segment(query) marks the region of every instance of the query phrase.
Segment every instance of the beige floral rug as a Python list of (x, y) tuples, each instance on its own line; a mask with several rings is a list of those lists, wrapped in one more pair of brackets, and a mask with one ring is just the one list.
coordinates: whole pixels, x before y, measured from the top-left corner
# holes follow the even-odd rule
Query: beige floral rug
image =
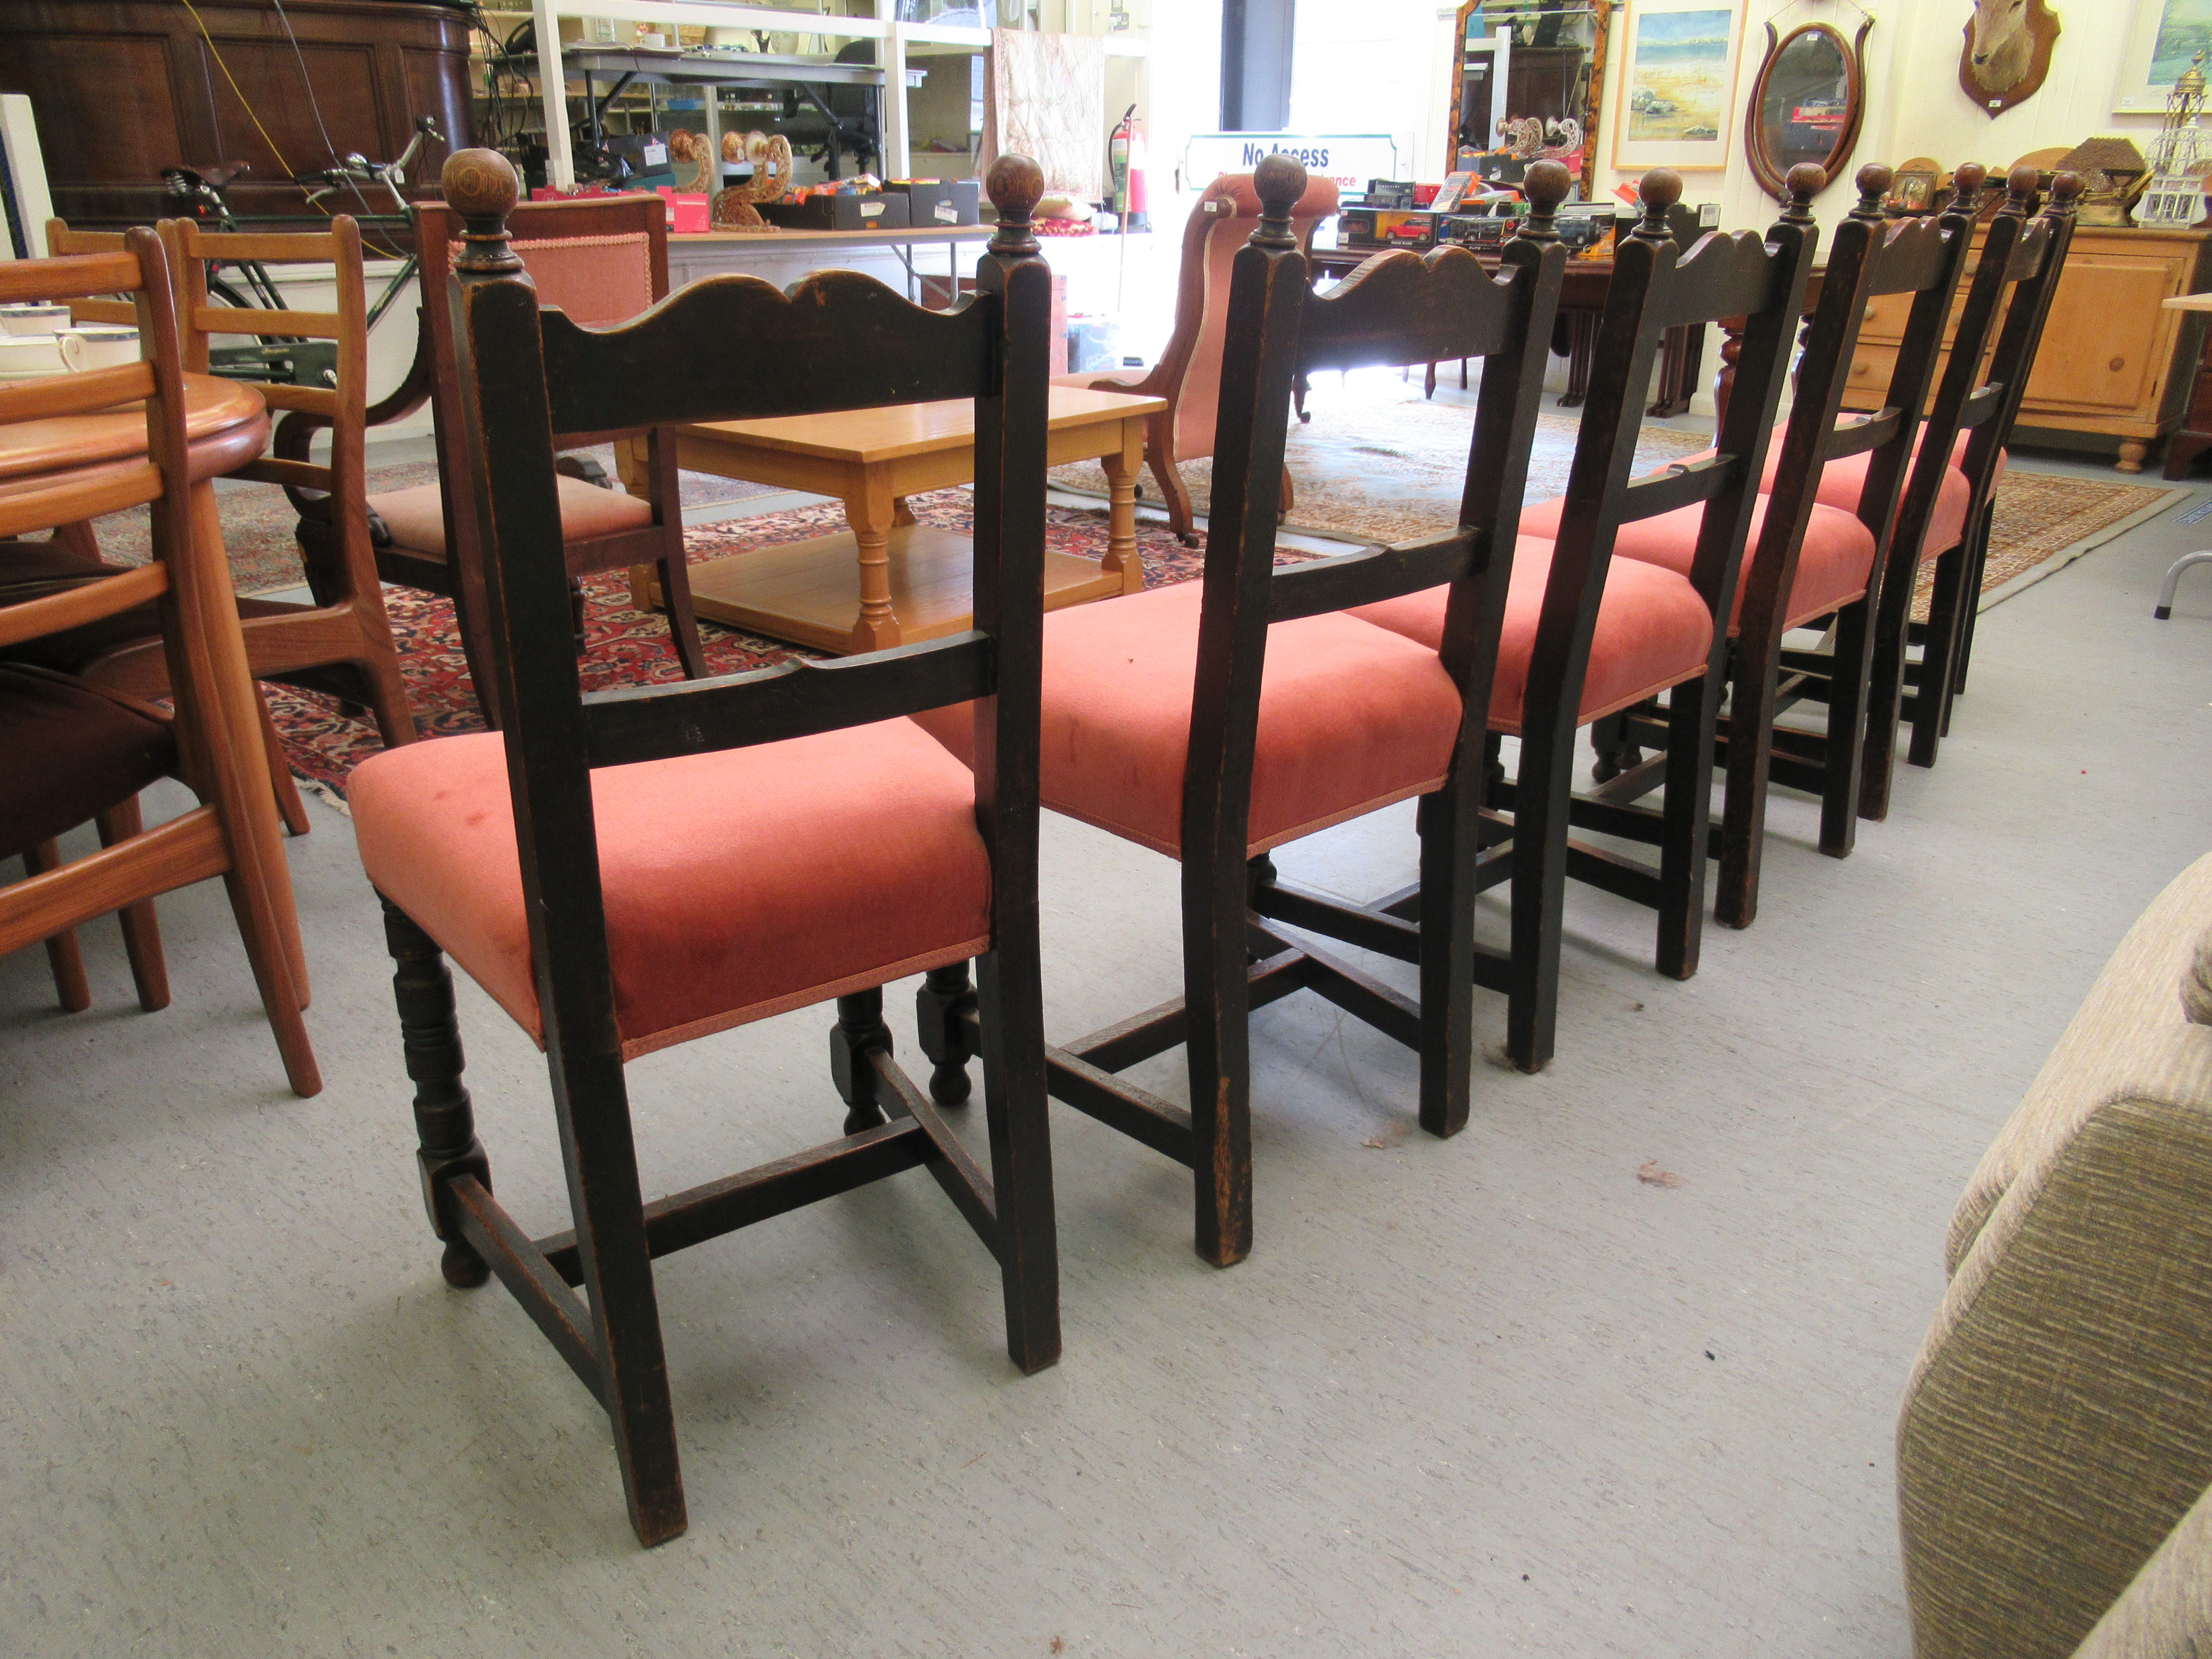
[[(1340, 387), (1326, 377), (1309, 399), (1311, 423), (1291, 425), (1285, 453), (1296, 496), (1285, 527), (1363, 543), (1397, 542), (1452, 524), (1460, 495), (1474, 414), (1471, 404), (1424, 399), (1417, 386), (1366, 372)], [(1980, 607), (1998, 603), (2192, 494), (2191, 490), (2036, 472), (2017, 464), (2008, 470), (1998, 490)], [(1548, 410), (1541, 415), (1530, 461), (1526, 500), (1534, 501), (1564, 494), (1579, 425), (1577, 416)], [(1635, 470), (1643, 472), (1709, 447), (1711, 439), (1692, 432), (1647, 424), (1639, 441)], [(1105, 495), (1107, 482), (1097, 463), (1080, 463), (1053, 471), (1054, 487), (1080, 494)], [(1204, 515), (1210, 501), (1211, 463), (1201, 459), (1181, 468), (1195, 513)], [(1924, 568), (1913, 612), (1924, 621), (1930, 569)], [(1144, 499), (1157, 505), (1158, 489), (1146, 474)]]

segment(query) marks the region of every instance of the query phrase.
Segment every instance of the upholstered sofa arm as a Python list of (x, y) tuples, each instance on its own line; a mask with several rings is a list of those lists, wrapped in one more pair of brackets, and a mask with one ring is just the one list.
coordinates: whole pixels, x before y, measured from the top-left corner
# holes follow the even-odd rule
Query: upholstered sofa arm
[[(1974, 1235), (1924, 1345), (1905, 1398), (1897, 1441), (1899, 1520), (1917, 1659), (2063, 1659), (2082, 1642), (2212, 1481), (2212, 1103), (2106, 1096), (2040, 1142)], [(2152, 1071), (2184, 1063), (2173, 1033), (2154, 1033), (2142, 1065)], [(2176, 1002), (2176, 976), (2166, 976), (2164, 997)]]
[(2014, 1182), (2056, 1156), (2090, 1114), (2106, 1103), (2125, 1099), (2161, 1100), (2212, 1109), (2212, 1025), (2190, 1021), (2178, 990), (2212, 927), (2212, 854), (2185, 870), (2154, 901), (2126, 935), (2013, 1115), (1976, 1169), (1956, 1209), (1947, 1243), (1947, 1266), (1955, 1273), (1993, 1208)]
[(2212, 1489), (2207, 1489), (2077, 1650), (2073, 1659), (2204, 1659), (2212, 1654)]

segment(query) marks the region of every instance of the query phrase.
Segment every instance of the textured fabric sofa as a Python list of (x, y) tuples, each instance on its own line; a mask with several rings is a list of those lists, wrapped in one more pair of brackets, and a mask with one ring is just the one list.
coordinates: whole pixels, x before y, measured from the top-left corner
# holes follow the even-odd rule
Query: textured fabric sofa
[(1900, 1419), (1898, 1448), (1900, 1527), (1916, 1659), (2212, 1659), (2212, 856), (2178, 877), (2132, 927), (1966, 1188), (1948, 1235), (1949, 1287), (1915, 1366)]

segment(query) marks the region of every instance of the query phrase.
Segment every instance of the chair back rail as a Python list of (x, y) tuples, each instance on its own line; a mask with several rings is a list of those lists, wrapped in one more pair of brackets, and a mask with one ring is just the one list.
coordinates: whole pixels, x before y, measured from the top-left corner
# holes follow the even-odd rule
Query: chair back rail
[[(52, 219), (46, 223), (46, 243), (50, 255), (59, 256), (120, 252), (125, 248), (124, 232), (88, 232), (73, 229), (64, 220)], [(92, 297), (70, 301), (74, 322), (92, 322), (132, 326), (139, 321), (135, 303), (127, 299)]]
[[(446, 164), (447, 198), (465, 221), (449, 290), (459, 408), (477, 494), (486, 589), (520, 860), (549, 1051), (559, 1050), (556, 1088), (619, 1087), (621, 1051), (614, 1018), (589, 780), (592, 767), (757, 744), (971, 700), (976, 704), (978, 812), (994, 860), (994, 894), (1030, 908), (1007, 924), (1033, 939), (1036, 754), (1044, 514), (1043, 452), (1049, 278), (1026, 216), (1042, 190), (1033, 166), (1008, 156), (994, 172), (1002, 217), (974, 298), (951, 314), (924, 311), (864, 276), (826, 272), (781, 293), (752, 277), (719, 277), (695, 284), (631, 323), (599, 333), (543, 307), (507, 229), (517, 192), (511, 168), (490, 152), (466, 152)], [(680, 684), (586, 696), (569, 638), (569, 603), (554, 465), (556, 432), (683, 420), (736, 419), (965, 395), (976, 403), (975, 627), (971, 633), (820, 666), (789, 666)]]

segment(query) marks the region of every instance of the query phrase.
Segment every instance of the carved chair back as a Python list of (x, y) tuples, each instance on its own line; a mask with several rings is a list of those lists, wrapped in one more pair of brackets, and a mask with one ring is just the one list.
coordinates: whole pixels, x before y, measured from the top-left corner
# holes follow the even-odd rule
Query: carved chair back
[[(1040, 189), (1002, 192), (1003, 227), (981, 264), (976, 298), (953, 312), (928, 312), (860, 273), (823, 270), (785, 292), (751, 276), (724, 276), (694, 284), (619, 328), (592, 331), (541, 304), (530, 274), (507, 246), (512, 174), (457, 178), (466, 155), (447, 164), (456, 198), (483, 205), (465, 222), (450, 289), (458, 413), (480, 505), (487, 605), (546, 1046), (574, 1086), (619, 1091), (622, 1076), (592, 817), (591, 771), (879, 722), (945, 704), (975, 702), (976, 811), (992, 865), (993, 948), (1035, 975), (1037, 773), (1049, 278), (1025, 216)], [(956, 398), (973, 399), (975, 415), (974, 628), (957, 635), (893, 650), (703, 680), (583, 694), (568, 633), (568, 596), (555, 471), (556, 435), (633, 431), (665, 422), (757, 418)]]

